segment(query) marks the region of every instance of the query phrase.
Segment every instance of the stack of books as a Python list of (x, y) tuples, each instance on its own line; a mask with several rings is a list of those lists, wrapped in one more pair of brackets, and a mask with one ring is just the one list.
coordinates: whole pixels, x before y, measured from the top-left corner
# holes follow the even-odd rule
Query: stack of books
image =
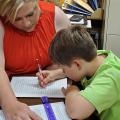
[(62, 6), (63, 11), (67, 14), (80, 14), (78, 15), (82, 14), (80, 15), (90, 16), (94, 13), (95, 9), (96, 11), (99, 6), (99, 0), (65, 0)]

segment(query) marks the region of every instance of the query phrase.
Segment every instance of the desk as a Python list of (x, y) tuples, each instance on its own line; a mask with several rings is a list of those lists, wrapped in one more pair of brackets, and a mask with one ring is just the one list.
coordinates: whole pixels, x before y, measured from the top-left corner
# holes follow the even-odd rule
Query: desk
[[(42, 103), (40, 98), (18, 98), (18, 100), (24, 103), (25, 103), (30, 106), (31, 105), (43, 104)], [(64, 98), (49, 98), (49, 102), (51, 103), (58, 102), (64, 102)], [(88, 118), (84, 120), (98, 120), (98, 118), (97, 118), (93, 115)], [(74, 118), (74, 120), (75, 120), (75, 119)]]
[[(40, 98), (18, 98), (18, 100), (24, 103), (25, 103), (30, 106), (31, 105), (43, 104), (42, 103)], [(58, 102), (64, 102), (64, 98), (49, 98), (49, 102), (51, 103)]]
[[(18, 100), (22, 102), (27, 104), (28, 106), (35, 105), (43, 103), (42, 102), (40, 98), (41, 97), (35, 98), (31, 97), (27, 98), (29, 97), (19, 97)], [(63, 98), (49, 98), (49, 102), (51, 103), (58, 102), (64, 102), (65, 99)], [(91, 117), (88, 119), (86, 120), (94, 120), (92, 119), (91, 118)], [(71, 81), (69, 79), (69, 84)], [(71, 83), (71, 84), (72, 84), (73, 83)], [(61, 115), (61, 114), (60, 113), (60, 115)], [(64, 118), (64, 120), (65, 120), (65, 119)], [(95, 118), (95, 120), (96, 120), (96, 119)]]
[[(29, 106), (33, 105), (42, 104), (42, 102), (40, 98), (40, 97), (35, 98), (31, 97), (18, 97), (18, 100), (22, 102), (27, 104)], [(64, 102), (65, 99), (63, 98), (49, 98), (49, 102), (51, 103), (58, 102)], [(68, 84), (74, 84), (76, 83), (72, 83), (72, 81), (68, 79)], [(86, 120), (94, 120), (92, 119), (91, 118), (91, 117), (88, 119)]]

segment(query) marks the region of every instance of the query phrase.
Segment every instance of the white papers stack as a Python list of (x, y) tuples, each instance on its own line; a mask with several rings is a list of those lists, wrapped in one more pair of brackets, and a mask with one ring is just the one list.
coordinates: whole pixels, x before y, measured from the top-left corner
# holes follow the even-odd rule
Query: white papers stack
[(67, 88), (67, 78), (59, 80), (56, 81), (49, 84), (44, 88), (40, 87), (39, 83), (38, 82), (38, 78), (36, 77), (13, 77), (11, 81), (11, 86), (17, 98), (18, 97), (40, 97), (45, 96), (59, 98), (63, 98), (64, 96), (61, 90), (62, 87)]
[[(56, 103), (51, 103), (52, 108), (54, 112), (55, 116), (57, 120), (71, 120), (68, 116), (66, 112), (64, 103), (62, 102), (58, 102)], [(44, 120), (48, 120), (47, 115), (46, 113), (43, 105), (33, 105), (35, 106), (30, 106), (30, 109), (36, 113), (38, 115)], [(0, 111), (0, 120), (5, 120), (4, 114), (3, 113), (1, 109)]]

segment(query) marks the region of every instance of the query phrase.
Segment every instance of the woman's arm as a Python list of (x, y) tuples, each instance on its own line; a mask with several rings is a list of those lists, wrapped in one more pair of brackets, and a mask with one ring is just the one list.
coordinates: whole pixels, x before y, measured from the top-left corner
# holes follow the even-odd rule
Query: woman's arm
[(2, 23), (0, 21), (0, 101), (2, 105), (3, 101), (6, 101), (7, 100), (6, 97), (9, 97), (9, 100), (14, 99), (15, 101), (16, 98), (12, 92), (11, 91), (11, 87), (10, 86), (8, 77), (5, 71), (5, 62), (3, 50), (3, 44), (4, 30)]
[(59, 30), (67, 27), (70, 26), (70, 22), (67, 16), (66, 15), (59, 7), (55, 6), (55, 26), (56, 32), (59, 31)]
[(10, 86), (9, 78), (8, 77), (5, 71), (5, 62), (3, 48), (3, 42), (4, 32), (4, 28), (1, 22), (0, 23), (0, 104), (4, 112), (5, 116), (7, 120), (30, 120), (28, 119), (36, 120), (40, 120), (40, 119), (36, 114), (31, 111), (27, 105), (18, 101), (17, 100)]

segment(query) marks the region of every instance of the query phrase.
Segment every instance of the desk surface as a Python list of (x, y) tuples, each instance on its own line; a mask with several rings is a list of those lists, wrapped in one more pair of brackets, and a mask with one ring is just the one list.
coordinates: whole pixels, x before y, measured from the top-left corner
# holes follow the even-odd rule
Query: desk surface
[[(30, 106), (31, 105), (43, 104), (42, 103), (40, 98), (18, 98), (18, 100), (24, 103), (25, 103)], [(58, 102), (64, 102), (65, 99), (63, 98), (49, 98), (49, 102), (51, 103)], [(96, 116), (91, 115), (93, 116), (91, 116), (88, 118), (84, 120), (99, 120), (94, 117)], [(75, 119), (74, 118), (74, 120), (75, 120)]]
[[(24, 98), (22, 97), (17, 99), (22, 102), (27, 104), (29, 106), (33, 105), (42, 104), (42, 102), (40, 98), (36, 98), (26, 97)], [(64, 102), (65, 99), (63, 98), (49, 98), (49, 102), (51, 103), (58, 102)], [(87, 119), (85, 120), (99, 120), (95, 118), (94, 117), (93, 115), (91, 116)], [(70, 81), (67, 83), (72, 84), (72, 81), (68, 80)]]
[[(43, 104), (42, 103), (40, 98), (18, 98), (18, 100), (24, 103), (25, 103), (30, 106), (31, 105)], [(51, 103), (58, 102), (64, 102), (64, 98), (49, 98), (49, 102)]]

